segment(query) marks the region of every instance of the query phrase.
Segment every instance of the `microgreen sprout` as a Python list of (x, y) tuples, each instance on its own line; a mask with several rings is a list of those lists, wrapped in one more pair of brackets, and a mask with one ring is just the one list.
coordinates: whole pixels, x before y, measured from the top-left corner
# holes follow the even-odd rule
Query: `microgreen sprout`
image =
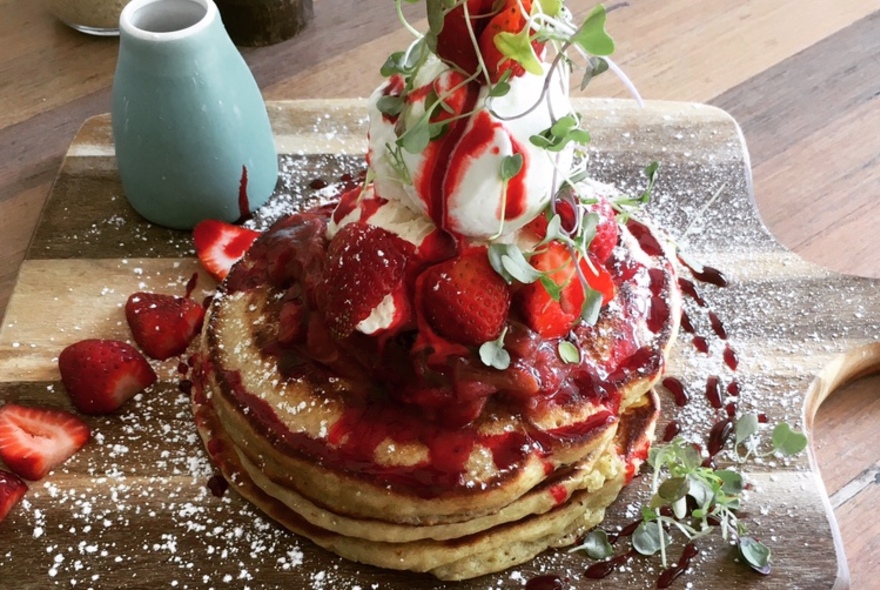
[[(737, 515), (742, 505), (747, 485), (744, 476), (734, 466), (721, 468), (707, 466), (696, 447), (679, 436), (669, 442), (654, 446), (649, 453), (647, 462), (651, 475), (651, 498), (641, 509), (641, 521), (631, 536), (632, 549), (642, 555), (651, 556), (659, 554), (664, 569), (669, 565), (668, 548), (676, 534), (690, 541), (719, 532), (723, 540), (734, 542), (743, 561), (760, 574), (770, 574), (771, 549), (751, 534)], [(806, 437), (783, 421), (774, 427), (771, 439), (772, 450), (765, 454), (779, 453), (793, 456), (803, 451), (807, 443)], [(755, 414), (747, 414), (736, 420), (734, 450), (751, 440), (760, 432), (760, 422)], [(612, 554), (601, 545), (601, 539), (607, 539), (607, 533), (594, 529), (573, 551), (585, 550), (593, 559), (605, 559)], [(740, 463), (750, 456), (740, 457)]]
[(510, 365), (511, 358), (509, 354), (504, 348), (504, 341), (507, 331), (506, 326), (497, 340), (485, 342), (479, 347), (479, 356), (484, 365), (500, 370), (506, 370)]

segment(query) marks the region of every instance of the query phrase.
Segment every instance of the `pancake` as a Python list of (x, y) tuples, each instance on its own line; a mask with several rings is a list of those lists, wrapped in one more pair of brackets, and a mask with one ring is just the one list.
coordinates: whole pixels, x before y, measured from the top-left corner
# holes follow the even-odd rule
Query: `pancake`
[[(602, 520), (606, 508), (635, 473), (649, 446), (659, 408), (651, 388), (664, 371), (666, 355), (677, 331), (680, 302), (673, 262), (653, 228), (632, 220), (622, 227), (618, 244), (606, 265), (615, 282), (615, 297), (603, 308), (596, 325), (579, 324), (570, 333), (581, 352), (581, 362), (567, 369), (555, 391), (526, 400), (502, 393), (490, 396), (477, 418), (459, 425), (437, 421), (384, 387), (370, 371), (386, 362), (373, 343), (356, 334), (330, 353), (308, 337), (306, 347), (283, 346), (285, 302), (305, 292), (310, 270), (321, 266), (329, 208), (289, 215), (263, 234), (222, 285), (208, 310), (196, 371), (194, 403), (198, 427), (213, 459), (239, 492), (289, 529), (349, 559), (382, 567), (431, 573), (443, 579), (463, 579), (497, 571), (529, 559), (548, 548), (567, 544)], [(512, 319), (505, 346), (513, 350), (540, 350), (543, 345)]]

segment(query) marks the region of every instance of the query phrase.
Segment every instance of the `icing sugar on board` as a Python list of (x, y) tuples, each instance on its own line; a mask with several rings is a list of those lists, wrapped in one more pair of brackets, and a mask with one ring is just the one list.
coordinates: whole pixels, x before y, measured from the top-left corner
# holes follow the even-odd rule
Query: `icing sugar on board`
[[(808, 429), (816, 407), (838, 382), (878, 366), (874, 340), (880, 321), (876, 281), (836, 275), (803, 261), (777, 244), (761, 224), (753, 202), (748, 157), (737, 125), (725, 112), (704, 105), (650, 102), (642, 109), (629, 101), (584, 100), (577, 103), (593, 137), (590, 152), (592, 174), (636, 195), (646, 186), (642, 168), (656, 159), (662, 166), (650, 211), (693, 258), (723, 271), (731, 284), (723, 288), (694, 281), (706, 307), (684, 298), (695, 334), (682, 333), (666, 373), (682, 381), (691, 400), (679, 408), (668, 391), (660, 389), (666, 420), (675, 419), (688, 439), (704, 443), (711, 425), (726, 415), (704, 397), (708, 378), (718, 377), (726, 403), (735, 401), (739, 412), (767, 413), (770, 425), (782, 420)], [(660, 567), (658, 558), (635, 558), (602, 580), (585, 580), (586, 557), (550, 551), (528, 564), (468, 582), (444, 584), (426, 576), (382, 570), (347, 562), (285, 532), (232, 492), (216, 496), (207, 485), (213, 473), (194, 428), (176, 360), (156, 365), (161, 382), (127, 404), (118, 416), (85, 418), (94, 431), (92, 443), (44, 480), (32, 483), (25, 499), (0, 526), (0, 578), (7, 587), (150, 588), (225, 588), (442, 589), (518, 588), (539, 574), (555, 574), (571, 588), (655, 588)], [(108, 115), (87, 120), (70, 147), (20, 273), (0, 334), (0, 401), (70, 408), (57, 373), (57, 355), (67, 344), (89, 337), (129, 339), (123, 308), (128, 295), (138, 290), (183, 294), (187, 280), (198, 270), (188, 234), (150, 226), (127, 206), (115, 168)], [(734, 560), (734, 549), (718, 539), (698, 541), (700, 553), (672, 588), (844, 588), (847, 575), (825, 491), (809, 453), (793, 459), (763, 458), (744, 467), (752, 486), (740, 517), (773, 550), (773, 574), (762, 578)], [(364, 166), (366, 111), (364, 101), (299, 101), (268, 104), (282, 161), (282, 175), (273, 203), (255, 218), (257, 227), (273, 220), (289, 203), (317, 203), (333, 194), (345, 174), (357, 174)], [(609, 511), (604, 528), (614, 530), (633, 521), (647, 493), (648, 478), (639, 478)], [(215, 285), (202, 273), (195, 296), (208, 296)], [(723, 358), (728, 344), (739, 358), (735, 372)], [(726, 339), (711, 327), (710, 310), (723, 323)], [(706, 338), (707, 353), (691, 341), (696, 335)], [(736, 380), (740, 395), (728, 396), (726, 388)], [(669, 551), (673, 560), (682, 553), (679, 544)]]

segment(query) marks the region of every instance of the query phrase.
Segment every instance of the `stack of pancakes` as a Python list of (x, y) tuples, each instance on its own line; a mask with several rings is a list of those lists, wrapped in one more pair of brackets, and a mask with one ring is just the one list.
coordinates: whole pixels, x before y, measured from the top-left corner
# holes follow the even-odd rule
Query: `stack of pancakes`
[[(293, 377), (279, 369), (278, 359), (267, 347), (279, 330), (278, 303), (284, 292), (259, 279), (222, 284), (210, 308), (203, 335), (193, 399), (197, 425), (213, 460), (238, 492), (287, 528), (348, 559), (381, 567), (431, 573), (449, 581), (495, 572), (526, 561), (548, 548), (567, 545), (603, 520), (604, 512), (647, 455), (658, 414), (658, 403), (651, 386), (659, 379), (677, 329), (680, 302), (672, 263), (648, 226), (630, 222), (632, 233), (624, 227), (610, 267), (617, 283), (616, 298), (604, 308), (596, 325), (576, 328), (573, 332), (596, 381), (590, 393), (528, 407), (508, 403), (501, 397), (492, 397), (476, 421), (454, 429), (425, 419), (418, 410), (380, 393), (364, 396), (364, 385), (318, 371)], [(233, 270), (243, 272), (260, 266), (250, 253)], [(296, 214), (268, 232), (268, 236), (298, 223)]]

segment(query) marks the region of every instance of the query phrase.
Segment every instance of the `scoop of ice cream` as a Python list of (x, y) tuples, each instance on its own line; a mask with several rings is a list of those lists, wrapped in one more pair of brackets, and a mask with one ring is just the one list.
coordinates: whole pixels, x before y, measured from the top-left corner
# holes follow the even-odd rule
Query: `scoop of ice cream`
[[(556, 153), (531, 144), (530, 138), (546, 130), (556, 121), (572, 112), (568, 94), (567, 68), (552, 69), (545, 63), (543, 75), (526, 74), (509, 78), (509, 93), (489, 99), (490, 86), (465, 79), (463, 75), (432, 56), (418, 71), (399, 115), (391, 116), (380, 111), (379, 104), (382, 97), (399, 95), (403, 87), (401, 76), (393, 76), (375, 91), (370, 101), (369, 163), (374, 173), (377, 193), (428, 217), (441, 229), (472, 239), (485, 240), (520, 229), (545, 208), (571, 167), (573, 148), (569, 146)], [(396, 143), (404, 131), (412, 133), (424, 124), (427, 113), (431, 122), (445, 124), (423, 150), (413, 153)], [(507, 181), (501, 176), (504, 158), (515, 154), (522, 155), (522, 169)]]

